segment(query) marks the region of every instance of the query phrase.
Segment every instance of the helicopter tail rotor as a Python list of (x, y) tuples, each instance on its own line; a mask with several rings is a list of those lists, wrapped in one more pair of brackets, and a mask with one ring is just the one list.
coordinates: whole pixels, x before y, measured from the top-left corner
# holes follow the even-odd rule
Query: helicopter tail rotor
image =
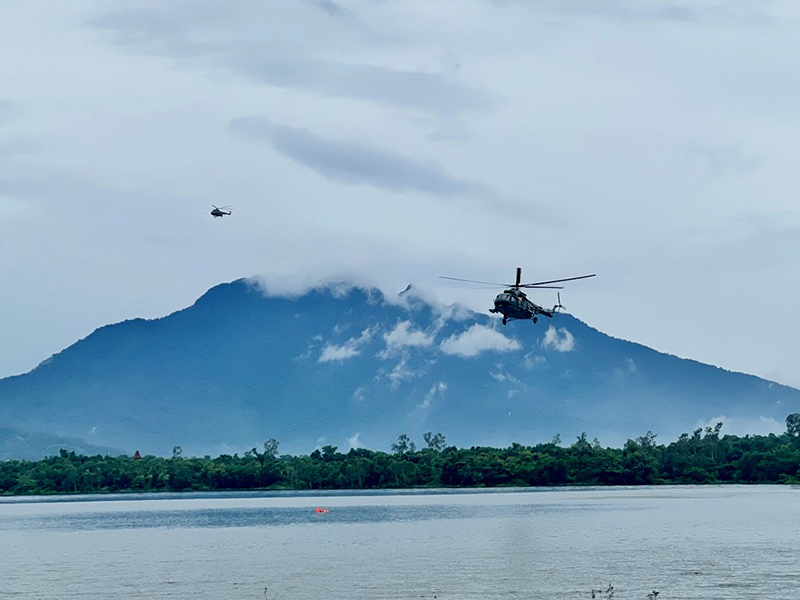
[(553, 308), (553, 312), (557, 314), (560, 310), (564, 310), (565, 308), (561, 303), (560, 295), (560, 291), (557, 295), (558, 301), (557, 299), (557, 303)]

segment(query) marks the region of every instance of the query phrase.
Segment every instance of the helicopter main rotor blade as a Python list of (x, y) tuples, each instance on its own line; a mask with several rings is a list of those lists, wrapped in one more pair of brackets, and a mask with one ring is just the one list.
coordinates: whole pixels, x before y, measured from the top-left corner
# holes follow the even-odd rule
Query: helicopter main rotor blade
[(586, 275), (575, 277), (561, 279), (546, 281), (522, 284), (518, 287), (534, 287), (543, 285), (547, 284), (578, 280), (583, 279), (594, 277), (597, 275), (595, 274)]
[[(466, 289), (483, 290), (489, 290), (513, 287), (508, 285), (477, 285), (475, 286), (470, 286)], [(536, 286), (534, 287), (525, 289), (565, 289), (560, 286)]]
[(522, 285), (518, 287), (529, 289), (564, 289), (564, 287), (562, 286), (557, 286), (535, 285)]
[(472, 280), (450, 277), (443, 276), (439, 276), (439, 278), (448, 280), (486, 285), (501, 287), (513, 287), (513, 284), (490, 282)]

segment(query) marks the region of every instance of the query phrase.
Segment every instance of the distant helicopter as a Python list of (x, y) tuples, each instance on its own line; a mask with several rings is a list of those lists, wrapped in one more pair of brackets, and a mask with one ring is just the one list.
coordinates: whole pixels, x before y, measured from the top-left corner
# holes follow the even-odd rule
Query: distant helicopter
[(226, 215), (231, 215), (231, 211), (229, 210), (226, 213), (225, 209), (229, 209), (233, 207), (232, 206), (218, 207), (212, 204), (213, 209), (210, 213), (213, 217), (217, 218), (218, 217), (222, 217)]
[(470, 280), (451, 277), (440, 276), (441, 279), (503, 287), (507, 288), (494, 299), (494, 307), (489, 312), (503, 315), (502, 322), (505, 326), (509, 320), (531, 319), (535, 325), (538, 321), (538, 315), (543, 315), (551, 319), (559, 310), (565, 307), (561, 305), (560, 294), (558, 292), (558, 301), (551, 311), (531, 301), (521, 289), (563, 289), (563, 286), (553, 286), (549, 284), (571, 281), (595, 277), (596, 274), (539, 282), (521, 284), (521, 268), (517, 267), (515, 284), (496, 283)]

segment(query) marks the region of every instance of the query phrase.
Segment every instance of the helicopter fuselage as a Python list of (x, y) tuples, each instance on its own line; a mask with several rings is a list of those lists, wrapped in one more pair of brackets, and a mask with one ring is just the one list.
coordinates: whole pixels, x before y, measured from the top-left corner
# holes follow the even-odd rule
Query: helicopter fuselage
[(521, 289), (564, 289), (560, 286), (553, 284), (590, 278), (595, 276), (595, 274), (530, 283), (521, 283), (521, 268), (518, 267), (516, 273), (516, 282), (512, 284), (505, 284), (456, 278), (452, 277), (439, 276), (443, 279), (493, 286), (502, 286), (506, 288), (502, 293), (497, 295), (494, 301), (494, 307), (488, 312), (502, 315), (502, 322), (505, 326), (509, 320), (530, 319), (535, 324), (538, 320), (538, 314), (551, 318), (560, 310), (564, 308), (558, 294), (558, 303), (551, 309), (547, 309), (530, 301)]
[(537, 321), (537, 315), (541, 314), (550, 317), (554, 316), (552, 312), (534, 303), (527, 298), (526, 294), (515, 288), (505, 290), (494, 299), (494, 308), (489, 311), (503, 315), (503, 322), (504, 324), (509, 320), (531, 319)]

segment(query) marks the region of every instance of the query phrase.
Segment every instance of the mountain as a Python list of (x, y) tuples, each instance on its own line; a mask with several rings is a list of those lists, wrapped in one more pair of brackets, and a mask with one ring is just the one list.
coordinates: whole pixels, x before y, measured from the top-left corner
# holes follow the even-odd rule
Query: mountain
[(144, 453), (167, 454), (179, 444), (187, 455), (242, 451), (273, 437), (280, 441), (282, 452), (307, 452), (322, 444), (386, 448), (402, 432), (419, 441), (424, 431), (442, 432), (457, 445), (501, 445), (547, 441), (559, 432), (566, 442), (583, 431), (609, 445), (652, 430), (666, 440), (722, 415), (731, 423), (758, 426), (782, 424), (786, 414), (800, 411), (800, 391), (754, 377), (667, 355), (637, 344), (607, 336), (566, 313), (538, 323), (513, 322), (504, 328), (496, 319), (460, 307), (428, 304), (411, 288), (396, 298), (386, 298), (380, 291), (338, 286), (314, 290), (296, 298), (267, 297), (256, 284), (241, 280), (213, 287), (190, 307), (156, 320), (135, 319), (101, 328), (23, 375), (0, 379), (0, 425)]
[(47, 433), (23, 431), (7, 427), (0, 427), (0, 461), (13, 459), (38, 460), (47, 455), (57, 455), (61, 449), (87, 455), (118, 455), (124, 453), (120, 449), (107, 446), (96, 446), (79, 439), (61, 437)]

